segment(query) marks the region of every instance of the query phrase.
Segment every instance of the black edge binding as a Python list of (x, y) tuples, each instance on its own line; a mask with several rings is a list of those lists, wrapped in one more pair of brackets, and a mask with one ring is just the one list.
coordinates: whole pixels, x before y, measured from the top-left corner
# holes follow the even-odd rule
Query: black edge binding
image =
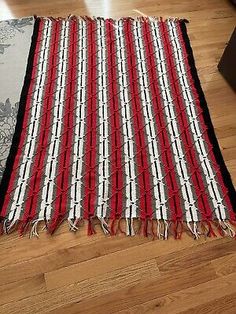
[(27, 97), (31, 80), (32, 72), (33, 68), (33, 64), (37, 40), (39, 29), (39, 24), (40, 20), (39, 18), (35, 18), (33, 33), (31, 39), (31, 44), (27, 64), (26, 73), (24, 79), (23, 87), (21, 93), (18, 111), (17, 120), (13, 137), (12, 142), (2, 179), (0, 185), (0, 218), (1, 216), (1, 212), (5, 197), (8, 187), (16, 155), (20, 141), (21, 134), (23, 123), (25, 112)]
[(187, 32), (186, 23), (184, 20), (180, 22), (180, 25), (187, 52), (189, 65), (190, 65), (191, 73), (194, 83), (196, 89), (199, 97), (201, 107), (203, 111), (203, 117), (206, 124), (208, 128), (207, 133), (208, 131), (209, 138), (213, 147), (213, 152), (222, 174), (224, 183), (228, 190), (228, 194), (234, 211), (236, 214), (236, 192), (229, 172), (225, 164), (214, 129), (209, 112), (208, 106), (201, 85), (197, 72), (194, 59), (193, 52), (191, 47), (189, 38)]

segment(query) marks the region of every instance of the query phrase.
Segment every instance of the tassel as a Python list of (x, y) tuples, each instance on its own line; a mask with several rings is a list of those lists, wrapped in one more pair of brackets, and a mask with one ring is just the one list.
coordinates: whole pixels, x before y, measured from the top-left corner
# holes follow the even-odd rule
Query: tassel
[(228, 222), (224, 222), (226, 226), (228, 231), (228, 235), (233, 238), (235, 238), (236, 236), (236, 235), (235, 231), (232, 227)]
[(32, 238), (33, 236), (37, 236), (35, 237), (39, 238), (38, 229), (37, 231), (38, 223), (41, 221), (39, 219), (35, 220), (33, 223), (32, 221), (32, 226), (30, 232), (30, 236), (28, 237)]
[(133, 218), (126, 218), (126, 235), (129, 236), (134, 236), (135, 234), (133, 222)]
[[(25, 221), (21, 221), (19, 228), (19, 232), (20, 236), (22, 236), (28, 231), (30, 223), (30, 218), (26, 218), (28, 219)], [(11, 229), (11, 224), (7, 231), (8, 234), (10, 229)]]
[(226, 235), (231, 237), (234, 238), (236, 234), (234, 230), (230, 225), (230, 224), (225, 221), (219, 221), (219, 227), (220, 225), (222, 232), (223, 230), (223, 235)]
[(5, 218), (3, 226), (3, 230), (5, 234), (8, 234), (12, 232), (16, 229), (16, 227), (18, 224), (18, 220), (14, 220), (8, 221), (10, 220), (6, 219)]
[(102, 229), (105, 235), (110, 234), (109, 226), (108, 225), (104, 218), (100, 217), (102, 218), (97, 218), (100, 220), (101, 226)]
[(68, 218), (69, 230), (75, 232), (79, 229), (78, 228), (76, 225), (77, 223), (77, 219), (75, 219), (73, 223), (72, 219)]
[(184, 222), (181, 221), (177, 222), (177, 228), (176, 231), (177, 229), (176, 239), (181, 239), (183, 231), (183, 223)]
[(160, 239), (161, 239), (160, 226), (160, 222), (161, 221), (157, 220), (157, 238)]
[(224, 237), (226, 234), (226, 232), (225, 232), (220, 224), (220, 222), (217, 226), (217, 229), (220, 235), (220, 236)]
[(194, 236), (194, 240), (195, 238), (196, 240), (200, 238), (200, 235), (198, 231), (197, 224), (196, 222), (193, 222), (193, 228), (191, 227), (190, 222), (187, 222), (187, 226), (190, 231)]
[(177, 239), (177, 233), (178, 221), (174, 221), (173, 225), (174, 223), (174, 233), (173, 231), (174, 235), (174, 238)]
[(200, 232), (198, 231), (198, 227), (197, 222), (194, 222), (193, 227), (193, 229), (196, 239), (199, 239), (200, 237)]
[(117, 229), (115, 230), (114, 231), (116, 219), (112, 219), (110, 227), (110, 232), (111, 236), (118, 234), (117, 233)]
[(7, 219), (5, 219), (3, 225), (3, 230), (6, 235), (8, 232), (7, 223)]
[(74, 222), (72, 219), (68, 218), (68, 223), (71, 231), (75, 232), (79, 229), (78, 226), (79, 222), (82, 221), (83, 221), (81, 217), (78, 217), (74, 219)]
[(126, 235), (126, 233), (121, 227), (121, 223), (122, 219), (121, 217), (118, 221), (118, 231), (121, 233)]
[(153, 231), (153, 226), (152, 219), (148, 218), (150, 219), (147, 219), (147, 236), (151, 236), (153, 239), (155, 236), (155, 235)]
[(42, 231), (46, 230), (44, 229), (48, 230), (48, 226), (50, 222), (51, 221), (45, 218), (44, 221), (44, 226), (42, 227)]
[(138, 233), (138, 234), (142, 234), (143, 236), (148, 237), (148, 229), (147, 231), (148, 225), (148, 219), (141, 219), (141, 222), (140, 227)]
[(156, 236), (155, 229), (154, 230), (154, 225), (156, 221), (153, 219), (152, 220), (152, 224), (151, 228), (152, 234), (152, 240), (155, 240)]
[(169, 226), (168, 222), (164, 220), (164, 240), (167, 240), (168, 238), (168, 230)]
[(146, 237), (148, 237), (148, 221), (149, 220), (145, 219), (143, 225), (143, 235)]
[(89, 236), (95, 234), (96, 234), (96, 232), (93, 225), (91, 217), (88, 221), (88, 229), (87, 233)]
[(118, 230), (118, 226), (117, 225), (115, 229), (115, 227), (117, 220), (116, 218), (115, 218), (111, 220), (110, 231), (111, 236), (113, 236), (117, 234)]
[(202, 232), (203, 236), (204, 234), (205, 240), (207, 238), (208, 234), (208, 230), (205, 225), (203, 221), (200, 223), (200, 224)]
[(160, 239), (163, 239), (164, 241), (165, 235), (165, 226), (164, 221), (160, 221)]
[(206, 221), (207, 224), (209, 228), (207, 236), (209, 237), (214, 236), (212, 237), (217, 237), (217, 236), (214, 231), (213, 229), (210, 221)]
[(4, 219), (2, 223), (2, 229), (4, 234), (7, 234), (8, 233), (7, 230), (8, 229), (7, 226), (8, 219)]
[(162, 221), (158, 220), (157, 221), (157, 228), (156, 235), (158, 239), (168, 240), (166, 239), (168, 239), (169, 225), (167, 221), (165, 220)]
[(63, 221), (64, 219), (64, 215), (63, 215), (59, 213), (57, 216), (58, 217), (53, 218), (50, 225), (48, 226), (47, 227), (49, 233), (52, 234), (53, 234), (58, 227)]

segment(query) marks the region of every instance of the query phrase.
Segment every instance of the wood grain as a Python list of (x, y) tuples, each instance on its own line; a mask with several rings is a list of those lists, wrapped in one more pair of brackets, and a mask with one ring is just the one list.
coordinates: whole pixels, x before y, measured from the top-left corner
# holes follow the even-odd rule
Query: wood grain
[[(104, 236), (99, 227), (96, 226), (97, 234), (89, 238), (86, 234), (86, 225), (75, 234), (68, 232), (68, 226), (64, 223), (52, 238), (41, 231), (39, 240), (26, 237), (21, 238), (15, 233), (0, 238), (1, 257), (0, 262), (0, 313), (8, 314), (19, 313), (29, 314), (33, 313), (100, 314), (120, 313), (125, 314), (162, 313), (235, 313), (236, 301), (236, 241), (229, 239), (211, 239), (196, 241), (185, 234), (182, 240), (154, 241), (141, 237), (129, 238), (122, 236), (112, 238)], [(134, 16), (141, 14), (167, 17), (172, 16), (184, 17), (190, 21), (187, 27), (194, 53), (196, 63), (215, 129), (225, 161), (236, 185), (236, 96), (217, 70), (217, 64), (235, 26), (236, 12), (227, 0), (201, 0), (197, 1), (181, 0), (148, 0), (144, 1), (136, 0), (95, 0), (52, 0), (48, 1), (42, 0), (35, 1), (27, 0), (0, 0), (0, 19), (33, 15), (66, 16), (70, 14), (111, 17)]]
[[(160, 298), (156, 298), (143, 304), (137, 305), (126, 310), (119, 311), (118, 314), (137, 314), (142, 313), (149, 314), (154, 313), (163, 314), (170, 313), (175, 314), (184, 312), (189, 313), (193, 311), (193, 304), (195, 307), (195, 312), (200, 313), (201, 311), (197, 312), (196, 309), (199, 306), (206, 308), (206, 304), (210, 304), (209, 309), (216, 299), (221, 298), (225, 299), (229, 296), (229, 292), (235, 295), (236, 291), (236, 286), (234, 283), (236, 279), (236, 274), (234, 274), (227, 276), (223, 279), (219, 278), (185, 289), (172, 293)], [(213, 307), (213, 313), (217, 313), (217, 308)], [(226, 313), (223, 310), (222, 313)]]

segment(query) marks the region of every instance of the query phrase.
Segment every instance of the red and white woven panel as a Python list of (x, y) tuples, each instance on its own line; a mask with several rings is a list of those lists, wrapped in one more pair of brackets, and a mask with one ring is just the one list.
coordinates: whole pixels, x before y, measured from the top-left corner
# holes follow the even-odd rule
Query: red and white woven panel
[(77, 230), (80, 219), (88, 220), (88, 234), (94, 233), (92, 220), (96, 217), (100, 220), (104, 232), (114, 234), (120, 218), (125, 218), (127, 224), (126, 235), (135, 235), (133, 219), (140, 219), (142, 233), (147, 234), (149, 228), (159, 237), (167, 238), (172, 223), (175, 237), (179, 237), (185, 225), (197, 239), (205, 229), (208, 235), (215, 235), (211, 225), (216, 222), (221, 234), (235, 235), (232, 225), (235, 220), (235, 192), (216, 140), (203, 94), (198, 80), (184, 20), (172, 19), (165, 20), (154, 18), (125, 18), (117, 20), (98, 18), (70, 18), (66, 19), (36, 18), (28, 65), (15, 134), (1, 188), (1, 213), (3, 228), (7, 233), (18, 226), (22, 234), (29, 226), (32, 234), (37, 235), (37, 222), (44, 221), (51, 234), (64, 219), (68, 219), (71, 230)]

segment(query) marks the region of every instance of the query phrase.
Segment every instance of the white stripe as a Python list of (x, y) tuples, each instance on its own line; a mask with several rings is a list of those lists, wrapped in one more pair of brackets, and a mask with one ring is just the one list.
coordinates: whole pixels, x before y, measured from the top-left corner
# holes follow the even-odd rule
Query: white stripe
[[(186, 165), (187, 162), (184, 158), (184, 154), (183, 152), (175, 114), (173, 107), (174, 107), (174, 103), (170, 92), (170, 88), (167, 77), (166, 72), (166, 67), (164, 59), (163, 47), (160, 36), (159, 27), (159, 22), (155, 21), (156, 22), (151, 22), (152, 34), (154, 41), (155, 52), (157, 61), (159, 60), (158, 50), (161, 55), (161, 62), (156, 65), (159, 75), (162, 96), (164, 100), (165, 110), (166, 115), (168, 124), (168, 128), (170, 135), (176, 166), (181, 186), (181, 189), (184, 201), (184, 205), (186, 210), (186, 221), (192, 221), (191, 217), (190, 210), (192, 210), (193, 218), (194, 221), (198, 221), (197, 210), (195, 204), (195, 200), (193, 195), (190, 181), (188, 171)], [(189, 195), (190, 203), (188, 200), (187, 193)], [(161, 63), (163, 70), (163, 74), (161, 68), (160, 63)], [(155, 29), (157, 33), (157, 38), (155, 33)], [(182, 175), (181, 166), (183, 170), (183, 174)], [(170, 122), (172, 121), (173, 129)], [(164, 91), (168, 94), (166, 95)]]
[(106, 54), (105, 31), (105, 24), (104, 20), (98, 20), (99, 25), (97, 28), (97, 48), (98, 80), (98, 106), (99, 126), (98, 130), (99, 134), (99, 144), (98, 148), (99, 152), (98, 179), (98, 190), (97, 213), (97, 217), (102, 218), (106, 217), (108, 206), (109, 178), (109, 136), (108, 113), (108, 96), (107, 87), (106, 62)]
[[(211, 196), (217, 218), (220, 219), (219, 208), (223, 219), (226, 219), (226, 214), (225, 209), (227, 208), (223, 205), (222, 198), (215, 179), (215, 174), (211, 166), (205, 146), (204, 141), (198, 121), (196, 112), (195, 107), (196, 105), (190, 91), (191, 87), (188, 83), (188, 79), (183, 62), (183, 58), (182, 49), (178, 37), (175, 24), (174, 22), (169, 21), (168, 24), (170, 30), (170, 35), (172, 42), (174, 50), (174, 54), (176, 62), (176, 66), (178, 73), (179, 77), (182, 77), (182, 81), (180, 85), (183, 94), (189, 120), (191, 129), (195, 143), (199, 156), (200, 161), (207, 183), (207, 187)], [(172, 29), (175, 35), (171, 32)], [(181, 55), (179, 56), (177, 52)], [(205, 160), (206, 166), (204, 163)], [(212, 185), (210, 184), (212, 181)]]
[(85, 135), (86, 121), (85, 117), (86, 103), (86, 84), (87, 62), (86, 64), (87, 56), (87, 41), (86, 26), (86, 22), (82, 20), (79, 20), (79, 39), (78, 43), (79, 51), (78, 77), (77, 86), (77, 92), (76, 115), (76, 122), (74, 132), (74, 139), (75, 137), (73, 156), (72, 172), (71, 187), (71, 208), (69, 214), (69, 219), (80, 218), (82, 217), (82, 181), (83, 159), (85, 140), (84, 133)]
[(48, 152), (47, 163), (45, 171), (45, 178), (43, 186), (42, 194), (42, 198), (40, 211), (38, 217), (40, 219), (44, 219), (44, 211), (46, 210), (45, 214), (45, 218), (48, 220), (51, 216), (52, 207), (52, 203), (54, 196), (55, 183), (57, 175), (58, 160), (59, 146), (60, 148), (61, 133), (63, 125), (63, 111), (65, 95), (66, 70), (67, 62), (68, 62), (67, 58), (69, 35), (68, 37), (69, 29), (69, 21), (62, 21), (62, 25), (60, 41), (60, 48), (58, 69), (56, 85), (55, 101), (53, 107), (53, 112), (52, 133)]
[(119, 81), (120, 88), (120, 92), (121, 112), (123, 133), (124, 143), (124, 156), (125, 166), (126, 188), (125, 190), (126, 194), (126, 204), (125, 217), (128, 218), (130, 217), (130, 210), (132, 219), (133, 218), (137, 217), (137, 205), (136, 203), (137, 199), (135, 165), (134, 145), (132, 128), (131, 123), (131, 118), (129, 102), (129, 97), (128, 80), (126, 68), (125, 50), (124, 39), (124, 33), (123, 28), (122, 21), (116, 21), (114, 29), (115, 29), (115, 33), (117, 49), (117, 65)]
[(19, 171), (19, 177), (17, 183), (17, 187), (14, 192), (13, 201), (10, 210), (9, 216), (8, 220), (12, 220), (15, 209), (16, 209), (14, 221), (17, 221), (20, 217), (21, 212), (23, 209), (24, 199), (26, 190), (30, 176), (30, 171), (33, 159), (35, 148), (37, 142), (36, 140), (39, 127), (40, 123), (39, 122), (40, 118), (41, 104), (43, 96), (44, 86), (45, 81), (46, 77), (47, 59), (49, 50), (50, 39), (51, 33), (51, 26), (52, 22), (48, 19), (45, 23), (43, 33), (44, 34), (40, 53), (39, 60), (39, 66), (35, 88), (34, 94), (32, 98), (32, 104), (30, 122), (29, 127), (27, 131), (27, 137), (23, 155), (22, 160)]
[[(151, 169), (153, 178), (154, 193), (156, 206), (156, 218), (159, 219), (164, 218), (165, 220), (168, 219), (167, 214), (166, 199), (164, 186), (163, 177), (161, 166), (160, 155), (158, 149), (157, 137), (155, 130), (155, 123), (154, 118), (152, 114), (152, 102), (149, 91), (149, 86), (147, 72), (146, 62), (144, 53), (144, 49), (141, 31), (141, 21), (134, 21), (134, 23), (136, 30), (134, 28), (134, 34), (136, 49), (136, 53), (138, 68), (139, 75), (138, 75), (141, 93), (141, 99), (143, 110), (143, 115), (145, 119), (145, 125), (147, 136), (148, 146), (151, 165)], [(163, 218), (161, 215), (160, 206), (162, 208)], [(158, 184), (160, 188), (160, 192), (159, 194)], [(157, 167), (157, 173), (155, 172)], [(145, 93), (146, 95), (146, 101), (145, 98)]]

